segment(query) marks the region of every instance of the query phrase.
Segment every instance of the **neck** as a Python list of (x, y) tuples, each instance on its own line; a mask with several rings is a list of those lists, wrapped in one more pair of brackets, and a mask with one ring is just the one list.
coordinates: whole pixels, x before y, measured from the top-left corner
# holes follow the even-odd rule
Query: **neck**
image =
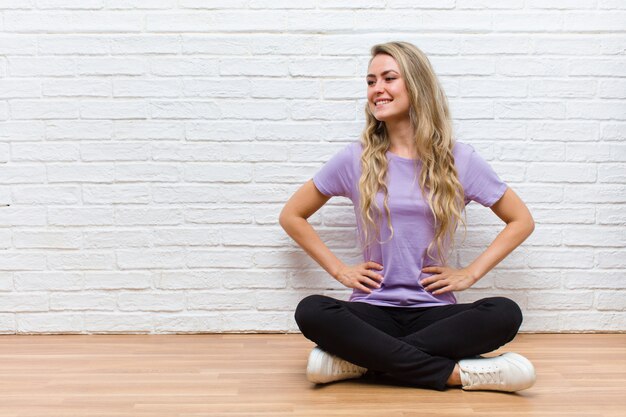
[(391, 120), (385, 122), (386, 127), (390, 143), (389, 151), (397, 155), (408, 158), (416, 158), (417, 154), (414, 141), (415, 134), (409, 119), (407, 118), (399, 121)]

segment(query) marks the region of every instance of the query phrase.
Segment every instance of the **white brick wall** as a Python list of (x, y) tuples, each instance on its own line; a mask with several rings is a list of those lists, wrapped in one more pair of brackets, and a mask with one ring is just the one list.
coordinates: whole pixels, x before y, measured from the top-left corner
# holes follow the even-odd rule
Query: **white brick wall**
[[(474, 287), (458, 295), (461, 302), (493, 295), (508, 295), (523, 307), (525, 331), (625, 331), (626, 323), (626, 1), (620, 0), (458, 0), (416, 1), (400, 0), (214, 0), (0, 0), (0, 205), (0, 240), (0, 333), (136, 333), (298, 331), (292, 315), (299, 299), (317, 292), (346, 299), (350, 291), (331, 278), (284, 233), (276, 221), (283, 203), (337, 150), (360, 136), (366, 87), (363, 78), (372, 44), (400, 39), (415, 43), (428, 54), (449, 96), (457, 139), (473, 144), (529, 206), (538, 224), (533, 235)], [(325, 241), (346, 262), (358, 262), (352, 209), (347, 199), (334, 199), (310, 220)], [(492, 212), (474, 203), (468, 207), (469, 237), (456, 254), (455, 265), (464, 267), (482, 252), (503, 226)]]

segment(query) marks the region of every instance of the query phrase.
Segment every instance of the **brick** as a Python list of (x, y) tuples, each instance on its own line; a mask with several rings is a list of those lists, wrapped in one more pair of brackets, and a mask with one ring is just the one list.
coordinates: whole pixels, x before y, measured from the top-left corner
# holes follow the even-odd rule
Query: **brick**
[(69, 143), (57, 143), (53, 144), (37, 143), (20, 143), (12, 144), (11, 157), (13, 161), (38, 161), (47, 162), (70, 161), (75, 161), (79, 159), (78, 145)]
[(186, 266), (190, 268), (250, 268), (254, 266), (253, 259), (253, 254), (250, 252), (244, 252), (239, 249), (221, 249), (209, 250), (188, 250), (186, 256)]
[(25, 98), (33, 98), (41, 96), (41, 90), (42, 92), (39, 81), (13, 79), (15, 80), (0, 80), (0, 99)]
[(597, 267), (602, 268), (626, 268), (626, 251), (614, 249), (615, 250), (596, 250)]
[(15, 318), (15, 314), (0, 314), (0, 334), (15, 334), (17, 331)]
[(614, 31), (624, 31), (624, 26), (623, 22), (626, 20), (626, 13), (617, 11), (603, 12), (594, 11), (592, 12), (584, 12), (570, 11), (564, 17), (564, 23), (563, 28), (565, 31), (586, 32), (604, 32), (611, 33)]
[[(25, 35), (3, 34), (0, 37), (0, 54), (13, 56), (18, 55), (35, 55), (37, 52), (37, 38), (32, 35)], [(3, 2), (3, 8), (7, 7)]]
[(152, 243), (151, 235), (148, 230), (143, 231), (141, 230), (115, 230), (111, 231), (87, 231), (83, 232), (84, 244), (84, 249), (116, 249), (123, 248), (146, 247), (150, 247)]
[(113, 269), (115, 262), (115, 255), (111, 252), (104, 252), (86, 251), (84, 250), (78, 253), (74, 252), (63, 252), (61, 251), (47, 252), (47, 263), (49, 268), (55, 270), (81, 270), (85, 269), (96, 270), (106, 270)]
[(15, 186), (13, 189), (13, 202), (20, 204), (40, 204), (44, 205), (55, 204), (75, 204), (79, 202), (80, 188), (75, 186)]
[(160, 273), (156, 283), (156, 288), (167, 290), (193, 289), (204, 290), (211, 288), (220, 288), (223, 280), (221, 271), (217, 272), (213, 270), (199, 271), (179, 270), (181, 271), (164, 271)]
[(113, 80), (113, 97), (120, 97), (141, 98), (146, 97), (177, 97), (181, 96), (182, 88), (182, 83), (178, 80), (149, 79), (135, 80), (130, 79), (126, 80)]
[(241, 183), (250, 182), (253, 177), (253, 165), (236, 163), (228, 164), (220, 164), (208, 163), (198, 164), (192, 163), (190, 164), (185, 164), (183, 178), (187, 183), (200, 182), (233, 183)]
[(84, 182), (99, 183), (112, 183), (115, 179), (115, 167), (111, 164), (102, 164), (93, 163), (89, 164), (46, 164), (48, 183), (61, 183), (68, 182), (72, 183), (76, 182), (80, 183)]
[(182, 311), (185, 307), (185, 294), (181, 292), (143, 292), (139, 293), (135, 292), (124, 292), (118, 295), (118, 304), (120, 311), (153, 311), (157, 312), (176, 311)]
[(183, 219), (182, 213), (180, 209), (172, 208), (124, 208), (120, 207), (115, 209), (115, 224), (118, 225), (128, 226), (145, 225), (178, 225), (182, 223)]
[(0, 139), (7, 142), (28, 141), (37, 141), (43, 139), (45, 136), (45, 124), (41, 121), (9, 121), (5, 122), (0, 122)]
[[(228, 269), (221, 272), (218, 276), (224, 288), (229, 289), (233, 289), (246, 288), (250, 289), (261, 288), (287, 288), (287, 272), (278, 270), (246, 269)], [(211, 276), (216, 275), (211, 272)]]
[(626, 277), (622, 272), (613, 270), (602, 270), (599, 268), (595, 270), (570, 270), (563, 273), (564, 288), (571, 289), (618, 289), (626, 287)]
[(605, 291), (597, 293), (596, 306), (598, 310), (605, 310), (626, 311), (626, 291), (623, 290), (619, 291), (615, 291), (607, 292)]
[[(251, 88), (251, 84), (265, 84), (272, 81), (260, 80), (258, 83), (253, 80), (243, 79), (226, 79), (216, 78), (214, 79), (191, 79), (183, 80), (182, 95), (189, 97), (212, 98), (247, 98), (250, 94)], [(289, 81), (286, 82), (294, 83)]]
[(163, 164), (147, 164), (143, 163), (129, 164), (124, 164), (120, 163), (115, 165), (115, 182), (122, 182), (175, 182), (179, 181), (180, 176), (180, 170), (176, 166)]
[(46, 168), (42, 165), (25, 165), (22, 164), (16, 165), (3, 166), (0, 172), (0, 183), (5, 184), (12, 184), (45, 183), (46, 175)]
[(29, 293), (18, 293), (0, 294), (0, 311), (5, 312), (28, 312), (47, 311), (49, 306), (49, 295), (43, 292)]
[(245, 332), (256, 331), (255, 328), (262, 332), (266, 331), (277, 332), (281, 332), (287, 327), (287, 323), (293, 319), (293, 312), (263, 312), (255, 311), (253, 312), (240, 312), (236, 315), (224, 313), (222, 317), (224, 329), (233, 332)]
[(145, 143), (126, 143), (120, 144), (116, 143), (98, 144), (86, 143), (80, 145), (80, 156), (81, 160), (90, 162), (95, 161), (143, 161), (149, 159), (150, 153), (150, 145)]
[(618, 329), (623, 329), (626, 325), (626, 313), (622, 312), (585, 312), (584, 316), (584, 320), (581, 320), (581, 312), (562, 312), (559, 316), (559, 328), (564, 329), (568, 329), (571, 331), (577, 331), (600, 332)]
[(0, 272), (0, 291), (6, 291), (8, 292), (13, 291), (14, 287), (14, 274), (10, 272)]
[(77, 119), (79, 116), (79, 103), (74, 101), (52, 100), (12, 100), (10, 104), (11, 110), (12, 118), (17, 119)]
[[(536, 146), (529, 146), (525, 143), (512, 143), (501, 144), (496, 147), (500, 160), (505, 161), (524, 161), (527, 163), (537, 163), (534, 168), (545, 166), (562, 166), (557, 164), (538, 164), (544, 161), (556, 161), (560, 162), (566, 160), (566, 144), (557, 142), (553, 143), (547, 143)], [(494, 168), (498, 167), (498, 161), (489, 162)], [(508, 162), (505, 166), (511, 166)]]
[(67, 120), (54, 120), (46, 123), (45, 130), (45, 135), (48, 140), (64, 140), (68, 139), (75, 140), (107, 140), (111, 138), (111, 133), (113, 124), (109, 121), (89, 121)]
[(150, 191), (148, 185), (134, 185), (116, 184), (114, 185), (83, 185), (83, 202), (89, 204), (103, 204), (126, 203), (131, 204), (144, 203), (148, 203), (150, 199)]
[(82, 242), (82, 236), (80, 232), (70, 231), (23, 230), (15, 230), (13, 238), (13, 243), (16, 249), (33, 248), (46, 248), (53, 249), (57, 248), (62, 249), (80, 249)]
[(594, 266), (594, 259), (593, 252), (586, 249), (556, 248), (552, 250), (549, 249), (538, 251), (528, 258), (528, 265), (532, 268), (540, 268), (548, 265), (552, 268), (590, 268)]
[(206, 224), (217, 224), (221, 223), (228, 224), (248, 224), (252, 222), (254, 209), (246, 207), (228, 207), (226, 208), (187, 208), (184, 213), (185, 222), (189, 223)]
[(158, 101), (156, 100), (149, 103), (149, 113), (152, 118), (165, 119), (216, 119), (222, 116), (223, 109), (212, 101)]
[(221, 234), (218, 230), (207, 228), (201, 228), (187, 229), (181, 227), (177, 228), (165, 229), (161, 228), (153, 230), (154, 246), (218, 246), (221, 242)]
[(146, 103), (139, 101), (131, 101), (115, 100), (113, 101), (81, 101), (80, 110), (81, 118), (88, 119), (146, 119), (148, 112)]
[(212, 60), (189, 57), (179, 58), (150, 58), (146, 60), (150, 73), (157, 76), (173, 76), (177, 77), (186, 76), (197, 76), (206, 77), (219, 75), (219, 66), (217, 60)]
[(157, 140), (178, 140), (184, 138), (184, 127), (183, 123), (175, 121), (137, 120), (116, 120), (113, 126), (112, 133), (113, 139), (126, 140), (148, 140), (152, 141)]
[(591, 185), (565, 185), (564, 190), (564, 202), (580, 204), (585, 203), (621, 203), (626, 202), (626, 186), (622, 185), (595, 184)]
[[(618, 120), (626, 120), (626, 116), (624, 112), (624, 106), (615, 105), (614, 103), (606, 102), (607, 103), (599, 102), (576, 102), (570, 101), (566, 103), (567, 109), (567, 117), (570, 118), (582, 119), (605, 120), (617, 119)], [(626, 64), (625, 61), (622, 65)]]
[(82, 333), (84, 326), (83, 316), (74, 312), (68, 313), (59, 313), (48, 312), (44, 313), (18, 313), (16, 316), (18, 334), (39, 334), (56, 333), (63, 334)]
[(218, 291), (195, 291), (187, 295), (187, 308), (189, 311), (200, 310), (249, 310), (254, 308), (256, 304), (256, 293), (251, 291), (230, 291), (226, 292)]
[(593, 183), (597, 181), (596, 167), (585, 164), (567, 163), (530, 163), (527, 169), (527, 179), (533, 182), (558, 182), (579, 183)]
[(535, 82), (529, 83), (529, 97), (548, 97), (579, 98), (593, 98), (596, 94), (596, 81), (584, 81), (578, 80), (574, 81), (564, 80), (539, 80)]
[[(143, 34), (139, 36), (127, 35), (118, 35), (110, 38), (110, 50), (113, 55), (138, 54), (178, 54), (181, 50), (181, 44), (180, 35), (155, 35)], [(146, 7), (153, 7), (154, 0), (149, 3), (142, 3)], [(108, 6), (111, 8), (110, 1)]]
[(85, 273), (84, 282), (85, 289), (96, 290), (118, 290), (122, 289), (133, 290), (150, 289), (152, 281), (150, 273), (144, 272), (103, 271), (101, 272), (96, 271), (89, 271)]
[(541, 297), (528, 297), (528, 309), (534, 309), (567, 310), (589, 310), (593, 304), (593, 292), (589, 291), (578, 292), (570, 291), (566, 293), (561, 293), (542, 291), (541, 293)]
[(114, 294), (106, 293), (82, 292), (78, 294), (72, 293), (54, 293), (50, 294), (50, 311), (86, 311), (112, 311), (116, 310), (116, 297)]
[(202, 312), (179, 314), (169, 314), (163, 313), (153, 314), (154, 330), (159, 333), (199, 333), (220, 332), (227, 331), (228, 327), (225, 324), (221, 313), (215, 312), (202, 311)]
[(93, 35), (59, 35), (57, 36), (42, 36), (38, 38), (39, 53), (49, 55), (64, 55), (69, 54), (92, 55), (108, 55), (110, 51), (110, 41), (108, 37)]
[(500, 12), (493, 15), (493, 30), (500, 32), (546, 32), (561, 31), (563, 28), (563, 18), (558, 14), (554, 13), (552, 14), (540, 12)]
[(42, 94), (46, 97), (111, 97), (111, 83), (107, 80), (82, 80), (47, 80), (42, 82)]
[(114, 222), (114, 209), (111, 207), (96, 207), (92, 206), (87, 208), (77, 207), (54, 207), (48, 209), (48, 221), (50, 225), (61, 226), (99, 226), (112, 225)]
[(626, 207), (618, 205), (613, 206), (609, 205), (607, 206), (602, 206), (597, 208), (597, 216), (599, 224), (622, 225), (626, 224)]
[(221, 230), (222, 242), (223, 246), (252, 246), (275, 247), (283, 247), (290, 243), (290, 239), (280, 230), (276, 228), (261, 228), (257, 226), (248, 227), (242, 226), (230, 226)]
[(99, 314), (95, 313), (86, 313), (83, 315), (84, 319), (84, 331), (92, 333), (108, 333), (117, 334), (121, 333), (128, 334), (151, 333), (153, 329), (152, 321), (150, 316), (145, 314), (135, 314), (124, 312), (123, 314), (107, 313), (103, 313)]
[(304, 165), (300, 164), (296, 165), (258, 164), (254, 164), (254, 181), (257, 183), (295, 183), (299, 184), (303, 183), (312, 177), (318, 171), (319, 167), (316, 165)]
[(51, 57), (9, 57), (8, 64), (8, 73), (14, 77), (35, 77), (39, 76), (43, 77), (50, 76), (74, 76), (76, 71), (74, 61), (63, 58)]
[(76, 72), (82, 76), (109, 76), (113, 75), (124, 76), (136, 76), (145, 74), (148, 70), (148, 65), (145, 60), (133, 58), (115, 58), (107, 57), (105, 58), (95, 57), (76, 58)]
[(15, 290), (20, 291), (79, 291), (83, 289), (84, 281), (83, 274), (79, 272), (41, 271), (37, 272), (16, 272), (14, 275)]
[(599, 134), (597, 123), (589, 122), (576, 122), (568, 120), (563, 122), (557, 121), (529, 121), (528, 128), (528, 138), (534, 141), (555, 141), (566, 142), (581, 141), (598, 140)]
[(184, 251), (179, 249), (169, 250), (157, 250), (153, 249), (147, 250), (122, 250), (116, 251), (117, 266), (122, 270), (135, 269), (159, 268), (164, 269), (173, 269), (180, 268), (184, 265), (185, 259), (185, 255)]

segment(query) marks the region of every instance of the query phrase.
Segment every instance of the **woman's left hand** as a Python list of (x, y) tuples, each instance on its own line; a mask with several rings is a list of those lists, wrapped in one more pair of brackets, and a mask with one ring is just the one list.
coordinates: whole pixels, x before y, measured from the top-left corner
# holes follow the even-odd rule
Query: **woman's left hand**
[(421, 280), (421, 283), (424, 287), (426, 291), (432, 292), (432, 294), (437, 295), (448, 292), (465, 290), (474, 284), (477, 280), (471, 272), (464, 268), (460, 269), (456, 269), (448, 267), (434, 266), (421, 268), (423, 272), (436, 274)]

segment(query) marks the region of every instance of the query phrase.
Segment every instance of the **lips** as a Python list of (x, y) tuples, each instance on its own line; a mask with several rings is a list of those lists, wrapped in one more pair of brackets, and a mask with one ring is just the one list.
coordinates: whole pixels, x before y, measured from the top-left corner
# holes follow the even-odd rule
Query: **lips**
[(382, 100), (376, 100), (375, 102), (375, 106), (377, 107), (382, 106), (389, 103), (394, 100), (388, 99), (384, 99)]

